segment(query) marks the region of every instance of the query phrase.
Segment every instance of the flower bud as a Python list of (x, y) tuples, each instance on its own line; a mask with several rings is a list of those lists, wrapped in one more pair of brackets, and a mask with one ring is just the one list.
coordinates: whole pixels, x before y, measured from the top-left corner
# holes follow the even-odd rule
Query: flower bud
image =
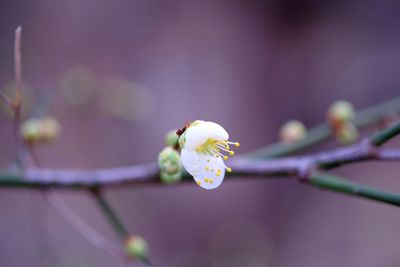
[(329, 108), (327, 116), (329, 121), (333, 127), (339, 127), (338, 125), (342, 124), (343, 123), (348, 122), (353, 119), (355, 114), (355, 110), (353, 106), (350, 102), (344, 100), (340, 100), (333, 103)]
[(26, 121), (22, 124), (21, 129), (21, 135), (24, 140), (28, 143), (48, 143), (55, 140), (58, 136), (60, 132), (60, 125), (57, 120), (52, 117), (45, 117), (43, 118), (33, 118)]
[(182, 179), (182, 176), (181, 172), (173, 174), (169, 174), (165, 172), (160, 172), (160, 177), (161, 181), (165, 184), (174, 184), (178, 182)]
[(336, 137), (339, 142), (340, 143), (345, 145), (347, 144), (351, 144), (357, 141), (359, 136), (359, 134), (358, 130), (355, 125), (349, 122), (343, 124), (338, 128), (336, 129), (335, 134)]
[(291, 143), (299, 140), (305, 137), (307, 131), (303, 123), (297, 120), (292, 120), (287, 122), (283, 125), (282, 126), (280, 130), (280, 138), (282, 142), (287, 143)]
[(140, 236), (134, 235), (136, 236), (131, 236), (126, 240), (125, 245), (125, 252), (131, 257), (138, 259), (146, 259), (148, 255), (149, 251), (148, 244), (146, 240)]
[(58, 136), (60, 132), (60, 125), (56, 119), (52, 117), (46, 117), (41, 119), (40, 129), (42, 140), (43, 138), (43, 142), (51, 142), (55, 140)]
[(36, 143), (40, 138), (40, 120), (38, 119), (29, 119), (22, 124), (21, 129), (21, 135), (24, 140), (28, 143)]
[(170, 147), (165, 147), (159, 154), (158, 158), (158, 162), (160, 170), (160, 177), (162, 181), (163, 182), (169, 184), (178, 182), (181, 178), (182, 166), (181, 159), (179, 154), (177, 151)]
[(185, 144), (186, 140), (186, 132), (185, 132), (179, 137), (178, 141), (180, 148), (183, 148)]
[(175, 147), (178, 143), (179, 136), (176, 133), (177, 130), (171, 130), (166, 134), (165, 139), (165, 144), (168, 146)]

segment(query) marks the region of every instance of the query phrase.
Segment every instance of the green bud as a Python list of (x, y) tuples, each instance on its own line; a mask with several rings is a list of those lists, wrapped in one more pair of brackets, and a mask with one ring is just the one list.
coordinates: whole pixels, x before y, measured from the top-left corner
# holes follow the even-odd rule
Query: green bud
[(186, 141), (186, 136), (185, 138), (186, 132), (184, 132), (179, 138), (178, 142), (180, 147), (183, 149), (184, 145)]
[(345, 123), (338, 128), (336, 129), (335, 134), (337, 139), (341, 144), (345, 144), (345, 145), (354, 143), (358, 140), (359, 134), (358, 130), (354, 124), (350, 123)]
[(33, 143), (37, 142), (40, 138), (40, 120), (38, 119), (29, 119), (22, 124), (21, 129), (21, 135), (24, 140), (29, 143)]
[(60, 125), (57, 120), (52, 117), (45, 117), (43, 118), (33, 118), (26, 121), (22, 124), (21, 129), (21, 135), (24, 140), (29, 143), (48, 143), (55, 140), (58, 136), (60, 132)]
[(165, 144), (168, 146), (175, 147), (178, 143), (179, 136), (176, 133), (177, 130), (171, 130), (166, 134), (165, 139)]
[(51, 117), (48, 116), (41, 119), (40, 127), (41, 137), (44, 143), (45, 142), (51, 142), (55, 140), (58, 136), (60, 132), (61, 128), (59, 123), (55, 118)]
[(174, 184), (182, 180), (182, 176), (181, 172), (180, 172), (173, 174), (169, 174), (165, 172), (160, 172), (160, 178), (163, 183), (168, 184)]
[(332, 126), (337, 127), (337, 125), (343, 123), (348, 122), (354, 118), (355, 114), (355, 110), (353, 106), (350, 102), (344, 100), (340, 100), (335, 102), (330, 106), (330, 107), (327, 115), (328, 119), (332, 125)]
[(131, 257), (138, 259), (146, 259), (148, 255), (149, 251), (149, 249), (148, 244), (146, 240), (140, 236), (131, 236), (126, 240), (125, 245), (125, 252)]
[(159, 154), (158, 158), (158, 162), (160, 170), (160, 177), (162, 182), (169, 184), (178, 182), (181, 178), (182, 166), (181, 159), (179, 153), (174, 149), (170, 147), (165, 147)]
[(287, 122), (280, 128), (280, 138), (282, 142), (287, 143), (291, 143), (299, 140), (305, 137), (305, 136), (307, 132), (306, 128), (303, 123), (297, 120), (291, 120)]

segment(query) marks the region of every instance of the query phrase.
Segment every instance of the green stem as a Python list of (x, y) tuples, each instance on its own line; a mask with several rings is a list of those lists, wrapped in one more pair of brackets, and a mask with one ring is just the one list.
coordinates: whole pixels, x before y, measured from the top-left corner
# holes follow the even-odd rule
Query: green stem
[(371, 138), (371, 142), (376, 146), (380, 146), (382, 145), (386, 142), (400, 133), (400, 122), (397, 122), (391, 126), (384, 129), (374, 134)]
[[(247, 155), (252, 158), (272, 158), (279, 157), (295, 153), (320, 143), (327, 139), (333, 134), (329, 124), (325, 123), (309, 129), (307, 136), (301, 140), (290, 144), (276, 143), (257, 150)], [(353, 122), (357, 127), (362, 128), (373, 125), (381, 121), (389, 115), (400, 113), (400, 97), (394, 99), (377, 105), (358, 112)]]
[(93, 191), (93, 194), (100, 208), (111, 224), (121, 239), (126, 239), (129, 235), (129, 233), (126, 228), (118, 217), (114, 211), (101, 192), (97, 191)]
[(370, 199), (377, 201), (386, 203), (397, 206), (400, 206), (400, 196), (399, 194), (382, 190), (372, 187), (353, 182), (347, 180), (333, 175), (320, 172), (313, 172), (305, 181), (309, 184), (316, 187), (327, 190), (360, 197)]

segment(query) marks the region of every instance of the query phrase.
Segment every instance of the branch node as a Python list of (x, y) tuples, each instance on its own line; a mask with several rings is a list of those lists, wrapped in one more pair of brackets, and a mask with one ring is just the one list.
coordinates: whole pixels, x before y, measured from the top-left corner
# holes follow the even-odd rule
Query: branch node
[(297, 178), (301, 181), (306, 181), (312, 172), (316, 167), (316, 165), (314, 161), (309, 158), (305, 158), (299, 162), (299, 165), (297, 173)]

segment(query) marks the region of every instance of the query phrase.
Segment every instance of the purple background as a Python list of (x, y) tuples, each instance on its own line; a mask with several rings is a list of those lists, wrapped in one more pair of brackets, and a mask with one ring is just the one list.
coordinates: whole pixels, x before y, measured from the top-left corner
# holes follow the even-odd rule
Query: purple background
[[(48, 113), (59, 119), (63, 126), (62, 136), (52, 145), (40, 147), (36, 152), (42, 166), (62, 168), (96, 168), (153, 162), (162, 147), (165, 131), (182, 126), (188, 120), (203, 119), (218, 122), (228, 130), (232, 138), (241, 142), (240, 154), (277, 140), (278, 126), (290, 119), (300, 119), (309, 127), (324, 120), (327, 107), (336, 99), (348, 99), (359, 109), (393, 98), (399, 93), (400, 45), (400, 4), (395, 1), (294, 1), (151, 1), (95, 0), (34, 1), (22, 0), (0, 2), (0, 83), (3, 91), (13, 79), (13, 31), (19, 25), (23, 25), (23, 52), (25, 89), (27, 97), (26, 111), (33, 110), (43, 95), (52, 97)], [(177, 267), (348, 266), (397, 266), (400, 262), (398, 227), (400, 223), (400, 212), (394, 207), (321, 191), (299, 184), (293, 179), (246, 179), (225, 182), (218, 191), (205, 191), (191, 183), (174, 187), (121, 188), (107, 191), (107, 196), (131, 232), (145, 236), (150, 244), (152, 257), (157, 266)], [(89, 245), (51, 210), (37, 191), (2, 189), (0, 193), (0, 266), (115, 266), (108, 256)], [(364, 183), (400, 191), (397, 163), (366, 163), (342, 168), (334, 172)], [(62, 192), (68, 204), (96, 229), (115, 241), (115, 234), (90, 197), (82, 192)], [(0, 163), (5, 168), (14, 158), (10, 118), (4, 111), (0, 116)], [(322, 147), (336, 146), (334, 141)]]

